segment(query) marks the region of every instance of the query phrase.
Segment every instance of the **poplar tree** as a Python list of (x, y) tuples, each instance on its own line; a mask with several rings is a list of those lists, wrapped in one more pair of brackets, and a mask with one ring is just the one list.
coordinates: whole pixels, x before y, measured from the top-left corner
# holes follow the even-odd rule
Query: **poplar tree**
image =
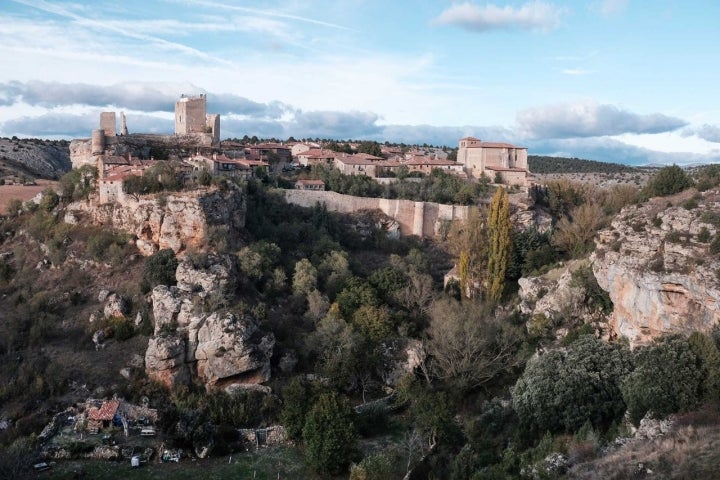
[(488, 238), (487, 299), (491, 302), (496, 302), (500, 300), (504, 288), (506, 272), (508, 267), (511, 248), (511, 230), (509, 200), (507, 192), (502, 188), (498, 188), (491, 201), (488, 218)]

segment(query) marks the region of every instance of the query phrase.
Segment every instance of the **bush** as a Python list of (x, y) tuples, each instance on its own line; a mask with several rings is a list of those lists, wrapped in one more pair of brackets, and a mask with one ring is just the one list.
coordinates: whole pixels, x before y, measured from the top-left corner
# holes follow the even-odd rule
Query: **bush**
[(686, 339), (679, 336), (665, 337), (658, 343), (639, 349), (635, 356), (635, 369), (623, 379), (621, 385), (622, 395), (632, 419), (636, 426), (649, 410), (661, 417), (680, 411), (688, 411), (698, 405), (698, 393), (702, 379), (697, 357)]
[(693, 185), (693, 181), (685, 172), (682, 168), (676, 165), (663, 168), (649, 180), (643, 191), (644, 197), (663, 196), (673, 195), (680, 192)]
[(625, 408), (619, 385), (622, 378), (630, 371), (631, 363), (630, 351), (625, 346), (603, 342), (591, 335), (581, 337), (567, 348), (551, 351), (530, 361), (525, 371), (511, 390), (513, 403), (521, 422), (534, 435), (546, 431), (575, 433), (586, 421), (597, 427), (605, 427), (622, 416)]
[(172, 286), (176, 284), (176, 272), (178, 264), (174, 251), (171, 249), (164, 249), (146, 258), (143, 271), (141, 285), (142, 291), (146, 293), (158, 285), (163, 285)]
[(308, 414), (303, 430), (303, 439), (307, 447), (307, 459), (313, 469), (322, 474), (337, 475), (345, 471), (356, 454), (357, 444), (357, 438), (353, 421), (354, 413), (347, 398), (334, 393), (328, 393), (320, 396)]

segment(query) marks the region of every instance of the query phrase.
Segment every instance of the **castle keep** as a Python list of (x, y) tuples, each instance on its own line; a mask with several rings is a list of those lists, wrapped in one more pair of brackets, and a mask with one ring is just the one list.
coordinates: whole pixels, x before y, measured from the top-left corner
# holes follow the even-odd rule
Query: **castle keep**
[(219, 114), (207, 114), (206, 95), (201, 93), (199, 96), (193, 96), (189, 97), (182, 95), (175, 105), (175, 135), (182, 135), (204, 133), (210, 133), (214, 139), (219, 140), (220, 136), (220, 121)]

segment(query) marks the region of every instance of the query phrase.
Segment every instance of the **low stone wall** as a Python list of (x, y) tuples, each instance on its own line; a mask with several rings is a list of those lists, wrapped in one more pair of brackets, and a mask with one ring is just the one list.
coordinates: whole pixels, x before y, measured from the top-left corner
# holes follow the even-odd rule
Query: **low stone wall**
[(443, 222), (457, 220), (465, 222), (474, 206), (463, 206), (440, 204), (429, 202), (418, 202), (407, 200), (361, 197), (340, 194), (335, 192), (327, 191), (282, 190), (287, 202), (304, 207), (312, 207), (317, 204), (325, 204), (328, 210), (343, 213), (351, 213), (362, 210), (379, 210), (396, 220), (400, 225), (402, 235), (416, 235), (422, 237), (432, 238), (438, 236)]

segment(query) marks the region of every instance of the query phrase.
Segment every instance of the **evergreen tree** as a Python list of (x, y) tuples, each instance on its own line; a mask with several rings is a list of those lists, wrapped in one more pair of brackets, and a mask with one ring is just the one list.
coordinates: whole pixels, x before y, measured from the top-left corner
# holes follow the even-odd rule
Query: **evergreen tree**
[(498, 302), (504, 289), (506, 272), (508, 267), (511, 248), (511, 230), (509, 200), (507, 192), (503, 188), (499, 188), (494, 195), (489, 208), (488, 225), (488, 258), (487, 281), (487, 299), (492, 302)]
[(353, 421), (353, 411), (347, 398), (334, 392), (321, 395), (308, 414), (303, 431), (303, 439), (307, 447), (307, 458), (311, 466), (319, 473), (337, 475), (346, 470), (356, 452), (357, 438)]

